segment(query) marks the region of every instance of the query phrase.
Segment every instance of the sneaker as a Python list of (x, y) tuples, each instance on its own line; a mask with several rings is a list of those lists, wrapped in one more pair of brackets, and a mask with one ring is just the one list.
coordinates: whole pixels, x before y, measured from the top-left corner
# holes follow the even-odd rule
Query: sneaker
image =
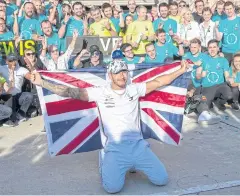
[(198, 118), (198, 123), (202, 125), (210, 125), (219, 123), (221, 119), (220, 117), (214, 115), (207, 111), (205, 111), (201, 113)]
[(17, 118), (19, 122), (19, 123), (24, 122), (28, 119), (26, 117), (21, 115), (22, 114), (17, 113)]
[(239, 110), (239, 106), (237, 102), (233, 102), (231, 105), (232, 109), (238, 111)]
[(9, 120), (3, 123), (4, 128), (5, 127), (15, 127), (16, 125), (16, 123), (12, 122), (14, 121)]

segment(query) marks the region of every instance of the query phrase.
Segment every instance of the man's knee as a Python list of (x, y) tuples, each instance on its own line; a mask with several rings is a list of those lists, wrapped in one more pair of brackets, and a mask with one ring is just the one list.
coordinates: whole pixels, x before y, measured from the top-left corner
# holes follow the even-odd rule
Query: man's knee
[(163, 171), (162, 168), (160, 172), (156, 172), (157, 176), (153, 179), (151, 179), (151, 182), (156, 185), (158, 186), (162, 186), (167, 185), (169, 180), (168, 175), (166, 171), (167, 170)]
[(121, 191), (124, 185), (124, 183), (122, 182), (116, 182), (118, 181), (114, 182), (113, 181), (109, 182), (105, 182), (103, 179), (102, 185), (103, 183), (103, 187), (105, 191), (112, 194), (117, 193)]

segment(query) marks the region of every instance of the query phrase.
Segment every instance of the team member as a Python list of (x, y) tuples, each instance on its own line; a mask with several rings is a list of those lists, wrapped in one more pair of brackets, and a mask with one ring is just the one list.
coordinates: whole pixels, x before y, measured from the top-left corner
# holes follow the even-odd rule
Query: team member
[(146, 51), (145, 50), (145, 45), (149, 43), (154, 40), (155, 37), (154, 32), (153, 26), (151, 22), (147, 20), (146, 19), (147, 14), (147, 10), (145, 6), (139, 6), (137, 9), (138, 16), (138, 20), (135, 21), (129, 25), (126, 33), (127, 39), (127, 43), (129, 43), (133, 46), (134, 50), (134, 54), (137, 55), (141, 56), (145, 56)]
[(90, 25), (89, 31), (91, 35), (96, 35), (104, 37), (116, 36), (117, 34), (116, 30), (113, 23), (109, 19), (101, 17), (101, 12), (100, 8), (96, 7), (92, 7), (90, 11), (93, 19), (96, 21)]
[(160, 18), (154, 21), (153, 24), (154, 28), (154, 32), (155, 32), (159, 29), (164, 29), (164, 30), (166, 33), (166, 42), (168, 43), (172, 43), (172, 38), (170, 37), (177, 33), (177, 22), (169, 17), (169, 7), (167, 3), (161, 3), (159, 6), (159, 8)]
[(211, 40), (208, 44), (208, 52), (210, 56), (207, 60), (207, 62), (202, 65), (202, 72), (200, 77), (199, 75), (196, 77), (201, 78), (202, 76), (202, 95), (204, 99), (197, 108), (197, 112), (198, 111), (200, 115), (197, 122), (202, 123), (214, 120), (212, 121), (215, 121), (215, 117), (214, 119), (209, 113), (209, 109), (214, 101), (215, 105), (221, 110), (225, 110), (226, 108), (224, 104), (229, 100), (232, 99), (232, 93), (230, 88), (225, 82), (229, 68), (229, 64), (226, 58), (221, 57), (217, 54), (219, 54), (219, 42), (216, 40)]
[(148, 144), (143, 138), (140, 127), (139, 104), (139, 98), (148, 94), (160, 87), (170, 84), (175, 79), (181, 75), (187, 70), (188, 65), (184, 60), (182, 63), (180, 69), (170, 74), (160, 76), (153, 80), (146, 83), (132, 84), (127, 84), (128, 80), (128, 67), (126, 63), (122, 61), (114, 61), (108, 65), (108, 76), (111, 82), (105, 86), (84, 89), (78, 88), (72, 88), (60, 85), (53, 84), (41, 79), (41, 76), (37, 73), (33, 74), (32, 81), (34, 84), (39, 85), (63, 97), (70, 97), (84, 101), (96, 101), (101, 115), (101, 119), (105, 134), (108, 139), (104, 148), (100, 153), (100, 173), (104, 189), (110, 193), (120, 192), (124, 185), (126, 172), (132, 168), (144, 172), (152, 183), (156, 185), (165, 185), (168, 181), (168, 176), (165, 167), (158, 158), (151, 150)]
[(166, 40), (166, 32), (162, 29), (158, 29), (156, 33), (157, 39), (158, 40), (155, 44), (155, 47), (158, 54), (158, 58), (160, 61), (160, 63), (163, 63), (166, 58), (169, 58), (173, 60), (174, 56), (182, 56), (184, 55), (184, 51), (183, 44), (180, 44), (179, 42), (179, 50), (175, 45), (174, 47), (173, 43), (168, 43)]
[(235, 54), (232, 61), (231, 66), (229, 70), (229, 74), (227, 76), (227, 81), (229, 84), (231, 88), (233, 97), (233, 101), (232, 105), (231, 105), (233, 109), (238, 111), (239, 110), (239, 106), (238, 102), (239, 98), (240, 76), (240, 54)]
[(203, 21), (203, 15), (202, 17), (203, 13), (204, 5), (204, 1), (202, 0), (197, 0), (194, 2), (195, 6), (196, 12), (195, 12), (192, 14), (195, 21), (199, 24), (201, 24)]
[(135, 56), (133, 52), (133, 48), (132, 48), (131, 44), (127, 43), (123, 44), (122, 44), (120, 48), (120, 49), (122, 52), (124, 56), (123, 60), (128, 64), (133, 64), (142, 63), (144, 60), (144, 58), (142, 57)]
[(223, 20), (221, 20), (219, 25), (219, 29), (216, 28), (216, 32), (218, 41), (221, 41), (222, 39), (222, 51), (224, 54), (224, 55), (228, 60), (230, 62), (234, 54), (240, 50), (240, 18), (236, 16), (235, 11), (234, 4), (231, 2), (229, 1), (225, 3), (224, 8), (225, 12), (227, 16), (227, 19)]

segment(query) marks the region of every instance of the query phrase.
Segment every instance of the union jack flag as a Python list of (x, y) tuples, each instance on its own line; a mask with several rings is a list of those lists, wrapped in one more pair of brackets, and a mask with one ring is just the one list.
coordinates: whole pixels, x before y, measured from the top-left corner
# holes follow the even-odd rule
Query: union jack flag
[[(45, 128), (47, 132), (49, 151), (50, 155), (53, 156), (91, 151), (103, 148), (106, 140), (103, 130), (99, 121), (99, 112), (96, 103), (92, 102), (85, 102), (68, 98), (61, 97), (45, 89), (39, 87), (38, 91), (45, 124)], [(175, 145), (179, 145), (181, 138), (181, 133), (187, 89), (189, 78), (188, 74), (184, 74), (173, 81), (170, 85), (160, 88), (140, 99), (141, 130), (145, 139), (152, 138), (165, 143)], [(62, 84), (71, 87), (85, 88), (104, 85), (108, 82), (105, 68), (87, 68), (85, 69), (70, 72), (41, 72), (42, 77), (50, 82), (57, 84)], [(135, 83), (146, 82), (151, 80), (161, 75), (170, 73), (180, 68), (180, 62), (173, 62), (175, 63), (165, 65), (145, 64), (133, 65), (129, 66), (130, 70), (131, 82)]]

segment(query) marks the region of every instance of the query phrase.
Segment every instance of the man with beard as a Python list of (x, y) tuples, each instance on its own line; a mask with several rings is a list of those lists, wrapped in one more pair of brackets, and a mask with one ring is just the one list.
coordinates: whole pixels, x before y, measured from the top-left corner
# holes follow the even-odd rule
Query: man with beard
[(159, 6), (160, 18), (159, 18), (153, 22), (154, 32), (155, 32), (159, 29), (164, 29), (164, 30), (166, 33), (166, 42), (168, 43), (172, 43), (172, 38), (170, 37), (177, 33), (177, 22), (174, 20), (169, 18), (169, 7), (167, 3), (161, 3)]
[(83, 4), (80, 2), (75, 2), (72, 7), (72, 8), (74, 15), (71, 17), (70, 15), (66, 14), (61, 27), (59, 30), (58, 34), (60, 38), (68, 37), (73, 35), (73, 30), (77, 30), (79, 35), (80, 36), (87, 35), (88, 31), (88, 26), (86, 21), (83, 21)]
[(168, 184), (168, 175), (164, 165), (152, 151), (147, 141), (144, 140), (140, 124), (139, 98), (144, 96), (163, 86), (170, 84), (174, 80), (187, 71), (188, 65), (184, 60), (181, 64), (181, 68), (174, 72), (173, 73), (160, 76), (146, 83), (128, 84), (129, 78), (128, 67), (126, 63), (121, 61), (114, 61), (109, 64), (107, 71), (107, 75), (109, 79), (109, 83), (103, 86), (88, 88), (72, 88), (62, 85), (57, 85), (42, 79), (39, 73), (32, 74), (32, 82), (45, 88), (62, 97), (69, 97), (83, 101), (96, 102), (101, 116), (101, 122), (103, 126), (104, 133), (107, 139), (106, 144), (99, 154), (99, 167), (102, 184), (105, 190), (109, 193), (116, 193), (121, 191), (124, 185), (127, 171), (133, 168), (143, 172), (154, 185), (161, 186)]
[(38, 39), (38, 35), (41, 35), (42, 33), (39, 21), (34, 17), (34, 8), (35, 10), (33, 3), (29, 2), (26, 2), (24, 5), (24, 10), (25, 16), (19, 17), (18, 17), (16, 12), (14, 12), (14, 24), (13, 28), (15, 36), (20, 34), (20, 38), (23, 39)]
[(62, 53), (65, 52), (65, 48), (63, 42), (64, 41), (60, 39), (57, 33), (53, 32), (52, 24), (47, 20), (43, 21), (41, 25), (44, 36), (46, 38), (47, 42), (47, 46), (54, 45), (58, 48), (58, 52), (59, 50), (61, 54)]

